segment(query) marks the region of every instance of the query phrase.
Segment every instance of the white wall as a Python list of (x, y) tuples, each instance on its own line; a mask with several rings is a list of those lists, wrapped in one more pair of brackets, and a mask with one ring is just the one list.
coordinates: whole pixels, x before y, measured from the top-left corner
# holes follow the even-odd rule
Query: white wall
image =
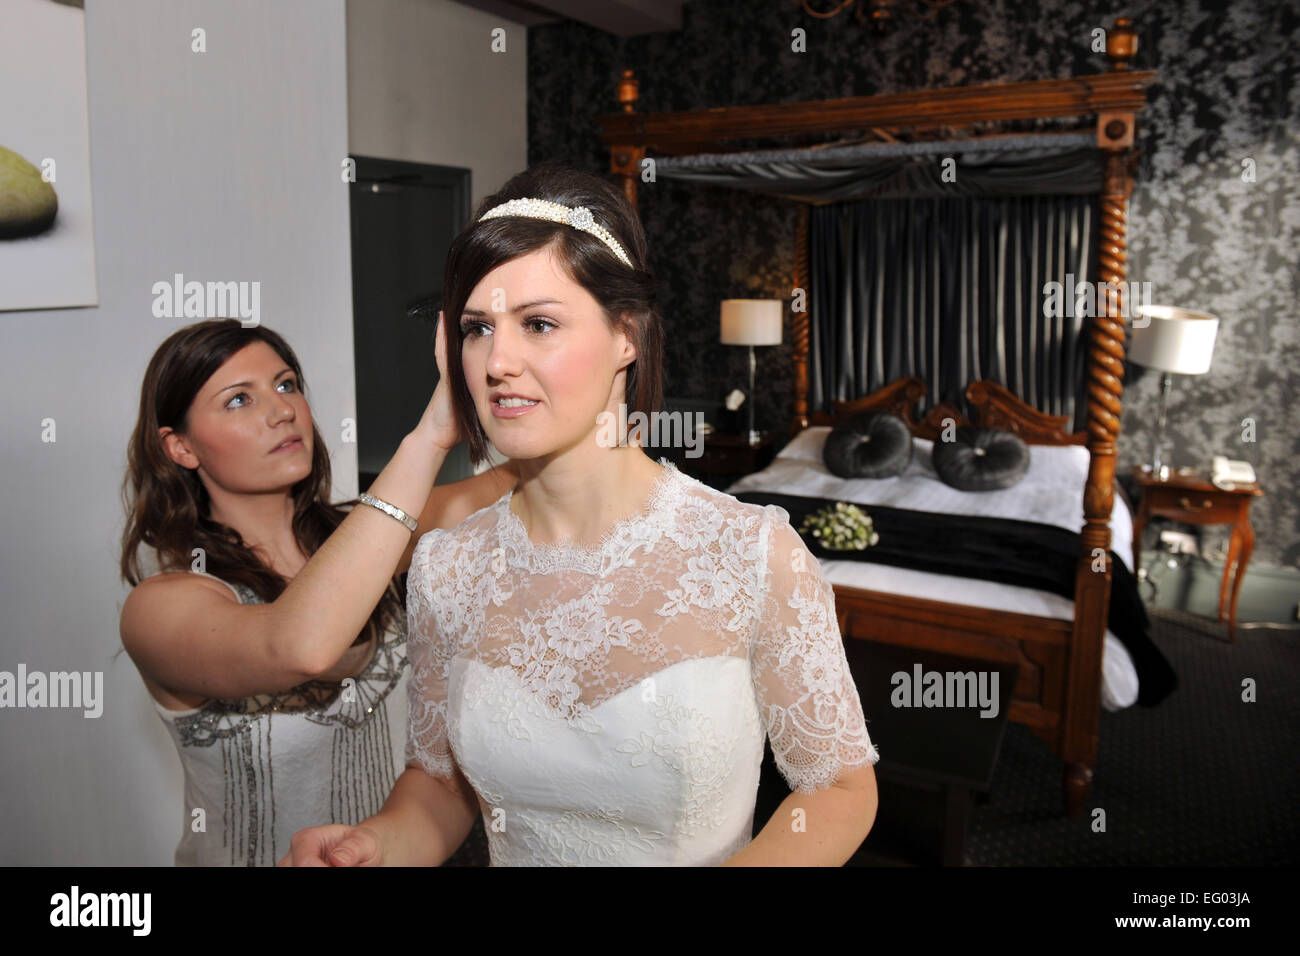
[[(110, 659), (120, 644), (117, 621), (126, 588), (115, 573), (123, 513), (118, 494), (145, 364), (163, 337), (190, 320), (153, 317), (151, 286), (179, 271), (192, 280), (260, 281), (262, 323), (284, 334), (304, 364), (315, 417), (333, 454), (337, 497), (355, 495), (356, 446), (339, 443), (337, 423), (354, 409), (348, 205), (339, 165), (348, 153), (344, 0), (88, 0), (85, 17), (93, 200), (100, 303), (97, 308), (0, 313), (2, 440), (5, 493), (0, 512), (0, 669), (104, 671), (105, 712), (98, 720), (59, 710), (0, 710), (0, 864), (170, 864), (182, 821), (180, 761), (128, 656)], [(206, 29), (207, 53), (192, 53), (189, 40), (194, 27)], [(40, 421), (57, 421), (56, 443), (42, 443)], [(39, 90), (23, 91), (38, 109)]]
[[(471, 208), (527, 166), (527, 32), (520, 24), (445, 0), (349, 0), (347, 6), (349, 145), (355, 154), (469, 168), (472, 172)], [(492, 53), (493, 29), (504, 30), (505, 52)]]

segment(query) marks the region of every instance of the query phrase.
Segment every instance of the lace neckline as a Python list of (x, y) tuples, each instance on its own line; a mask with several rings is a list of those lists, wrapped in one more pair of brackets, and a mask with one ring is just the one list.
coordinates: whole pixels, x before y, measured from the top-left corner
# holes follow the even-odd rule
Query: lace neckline
[(499, 501), (498, 533), (502, 543), (538, 570), (552, 570), (562, 567), (596, 572), (619, 544), (625, 542), (633, 528), (644, 523), (653, 523), (664, 515), (671, 515), (674, 509), (670, 506), (680, 490), (684, 477), (669, 459), (661, 457), (662, 472), (656, 479), (647, 502), (640, 512), (618, 520), (595, 546), (586, 546), (573, 543), (536, 543), (531, 540), (521, 519), (510, 508), (514, 488), (507, 492)]

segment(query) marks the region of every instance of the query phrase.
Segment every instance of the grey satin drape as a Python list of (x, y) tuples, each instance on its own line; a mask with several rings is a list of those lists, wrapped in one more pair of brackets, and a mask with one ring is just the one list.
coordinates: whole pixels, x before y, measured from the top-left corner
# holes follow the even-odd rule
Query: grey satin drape
[(951, 195), (1097, 194), (1101, 187), (1102, 167), (1093, 132), (986, 137), (978, 140), (871, 144), (795, 150), (776, 150), (656, 158), (656, 175), (666, 179), (743, 189), (815, 204), (861, 199)]
[(1046, 315), (1044, 288), (1046, 282), (1095, 281), (1097, 204), (1095, 196), (1028, 196), (1005, 198), (929, 198), (842, 203), (809, 210), (810, 322), (809, 408), (826, 411), (831, 400), (852, 400), (900, 377), (915, 375), (927, 382), (929, 405), (942, 399), (962, 406), (965, 385), (982, 377), (1000, 382), (1034, 407), (1050, 414), (1072, 416), (1081, 427), (1085, 321), (1078, 315)]

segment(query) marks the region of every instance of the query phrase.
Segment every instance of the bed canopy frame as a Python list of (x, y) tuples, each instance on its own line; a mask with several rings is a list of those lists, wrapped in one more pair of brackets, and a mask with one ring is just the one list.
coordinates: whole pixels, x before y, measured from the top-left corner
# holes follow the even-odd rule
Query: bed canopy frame
[[(1130, 69), (1138, 38), (1130, 19), (1119, 17), (1105, 39), (1110, 72), (1072, 78), (923, 90), (885, 95), (649, 114), (636, 113), (638, 82), (631, 70), (624, 70), (616, 88), (622, 112), (597, 118), (611, 153), (611, 167), (635, 207), (642, 165), (648, 154), (676, 157), (728, 151), (741, 141), (869, 132), (883, 142), (963, 139), (1003, 135), (1028, 121), (1073, 122), (1073, 129), (1094, 132), (1103, 170), (1099, 201), (1099, 280), (1119, 293), (1100, 297), (1088, 329), (1085, 363), (1086, 427), (1071, 433), (1068, 417), (1046, 415), (994, 381), (974, 381), (965, 390), (975, 423), (1014, 430), (1030, 444), (1084, 444), (1090, 457), (1083, 497), (1084, 520), (1071, 621), (836, 586), (837, 613), (843, 635), (1020, 665), (1009, 716), (1048, 742), (1064, 762), (1063, 791), (1068, 815), (1084, 813), (1095, 766), (1100, 705), (1101, 659), (1111, 588), (1110, 524), (1122, 406), (1125, 323), (1127, 208), (1135, 162), (1135, 123), (1156, 73)], [(941, 402), (917, 419), (912, 410), (927, 390), (920, 378), (901, 379), (852, 402), (834, 402), (830, 411), (808, 409), (810, 312), (792, 313), (794, 388), (791, 436), (810, 425), (833, 423), (840, 415), (887, 408), (902, 416), (918, 436), (934, 439), (946, 417), (965, 423), (960, 410)], [(794, 286), (806, 289), (809, 280), (808, 203), (800, 203)]]

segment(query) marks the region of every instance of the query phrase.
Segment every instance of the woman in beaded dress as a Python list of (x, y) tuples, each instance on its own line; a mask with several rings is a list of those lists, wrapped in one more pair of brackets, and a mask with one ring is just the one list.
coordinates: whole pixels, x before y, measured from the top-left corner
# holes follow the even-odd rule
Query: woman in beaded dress
[(295, 831), (322, 819), (355, 823), (379, 809), (403, 768), (408, 668), (404, 598), (398, 586), (419, 531), (451, 526), (500, 494), (513, 472), (509, 467), (433, 489), (434, 478), (459, 434), (450, 413), (447, 385), (440, 381), (427, 411), (369, 490), (377, 500), (421, 515), (401, 521), (377, 507), (331, 505), (329, 454), (313, 422), (299, 361), (282, 337), (265, 327), (244, 328), (236, 319), (204, 321), (178, 330), (159, 346), (146, 371), (124, 489), (128, 510), (120, 572), (132, 587), (121, 612), (121, 636), (180, 755), (184, 778), (177, 865), (274, 865)]
[[(408, 581), (411, 676), (406, 768), (383, 810), (356, 826), (321, 825), (295, 835), (285, 865), (437, 864), (445, 860), (480, 816), (486, 826), (493, 865), (843, 864), (866, 837), (876, 814), (875, 749), (846, 662), (831, 588), (782, 508), (744, 504), (646, 456), (636, 434), (610, 438), (610, 424), (659, 409), (662, 337), (640, 220), (620, 191), (597, 176), (546, 164), (520, 174), (489, 198), (450, 248), (444, 285), (452, 395), (476, 461), (491, 443), (519, 466), (519, 485), (455, 526), (420, 537)], [(751, 841), (764, 736), (793, 792)]]

